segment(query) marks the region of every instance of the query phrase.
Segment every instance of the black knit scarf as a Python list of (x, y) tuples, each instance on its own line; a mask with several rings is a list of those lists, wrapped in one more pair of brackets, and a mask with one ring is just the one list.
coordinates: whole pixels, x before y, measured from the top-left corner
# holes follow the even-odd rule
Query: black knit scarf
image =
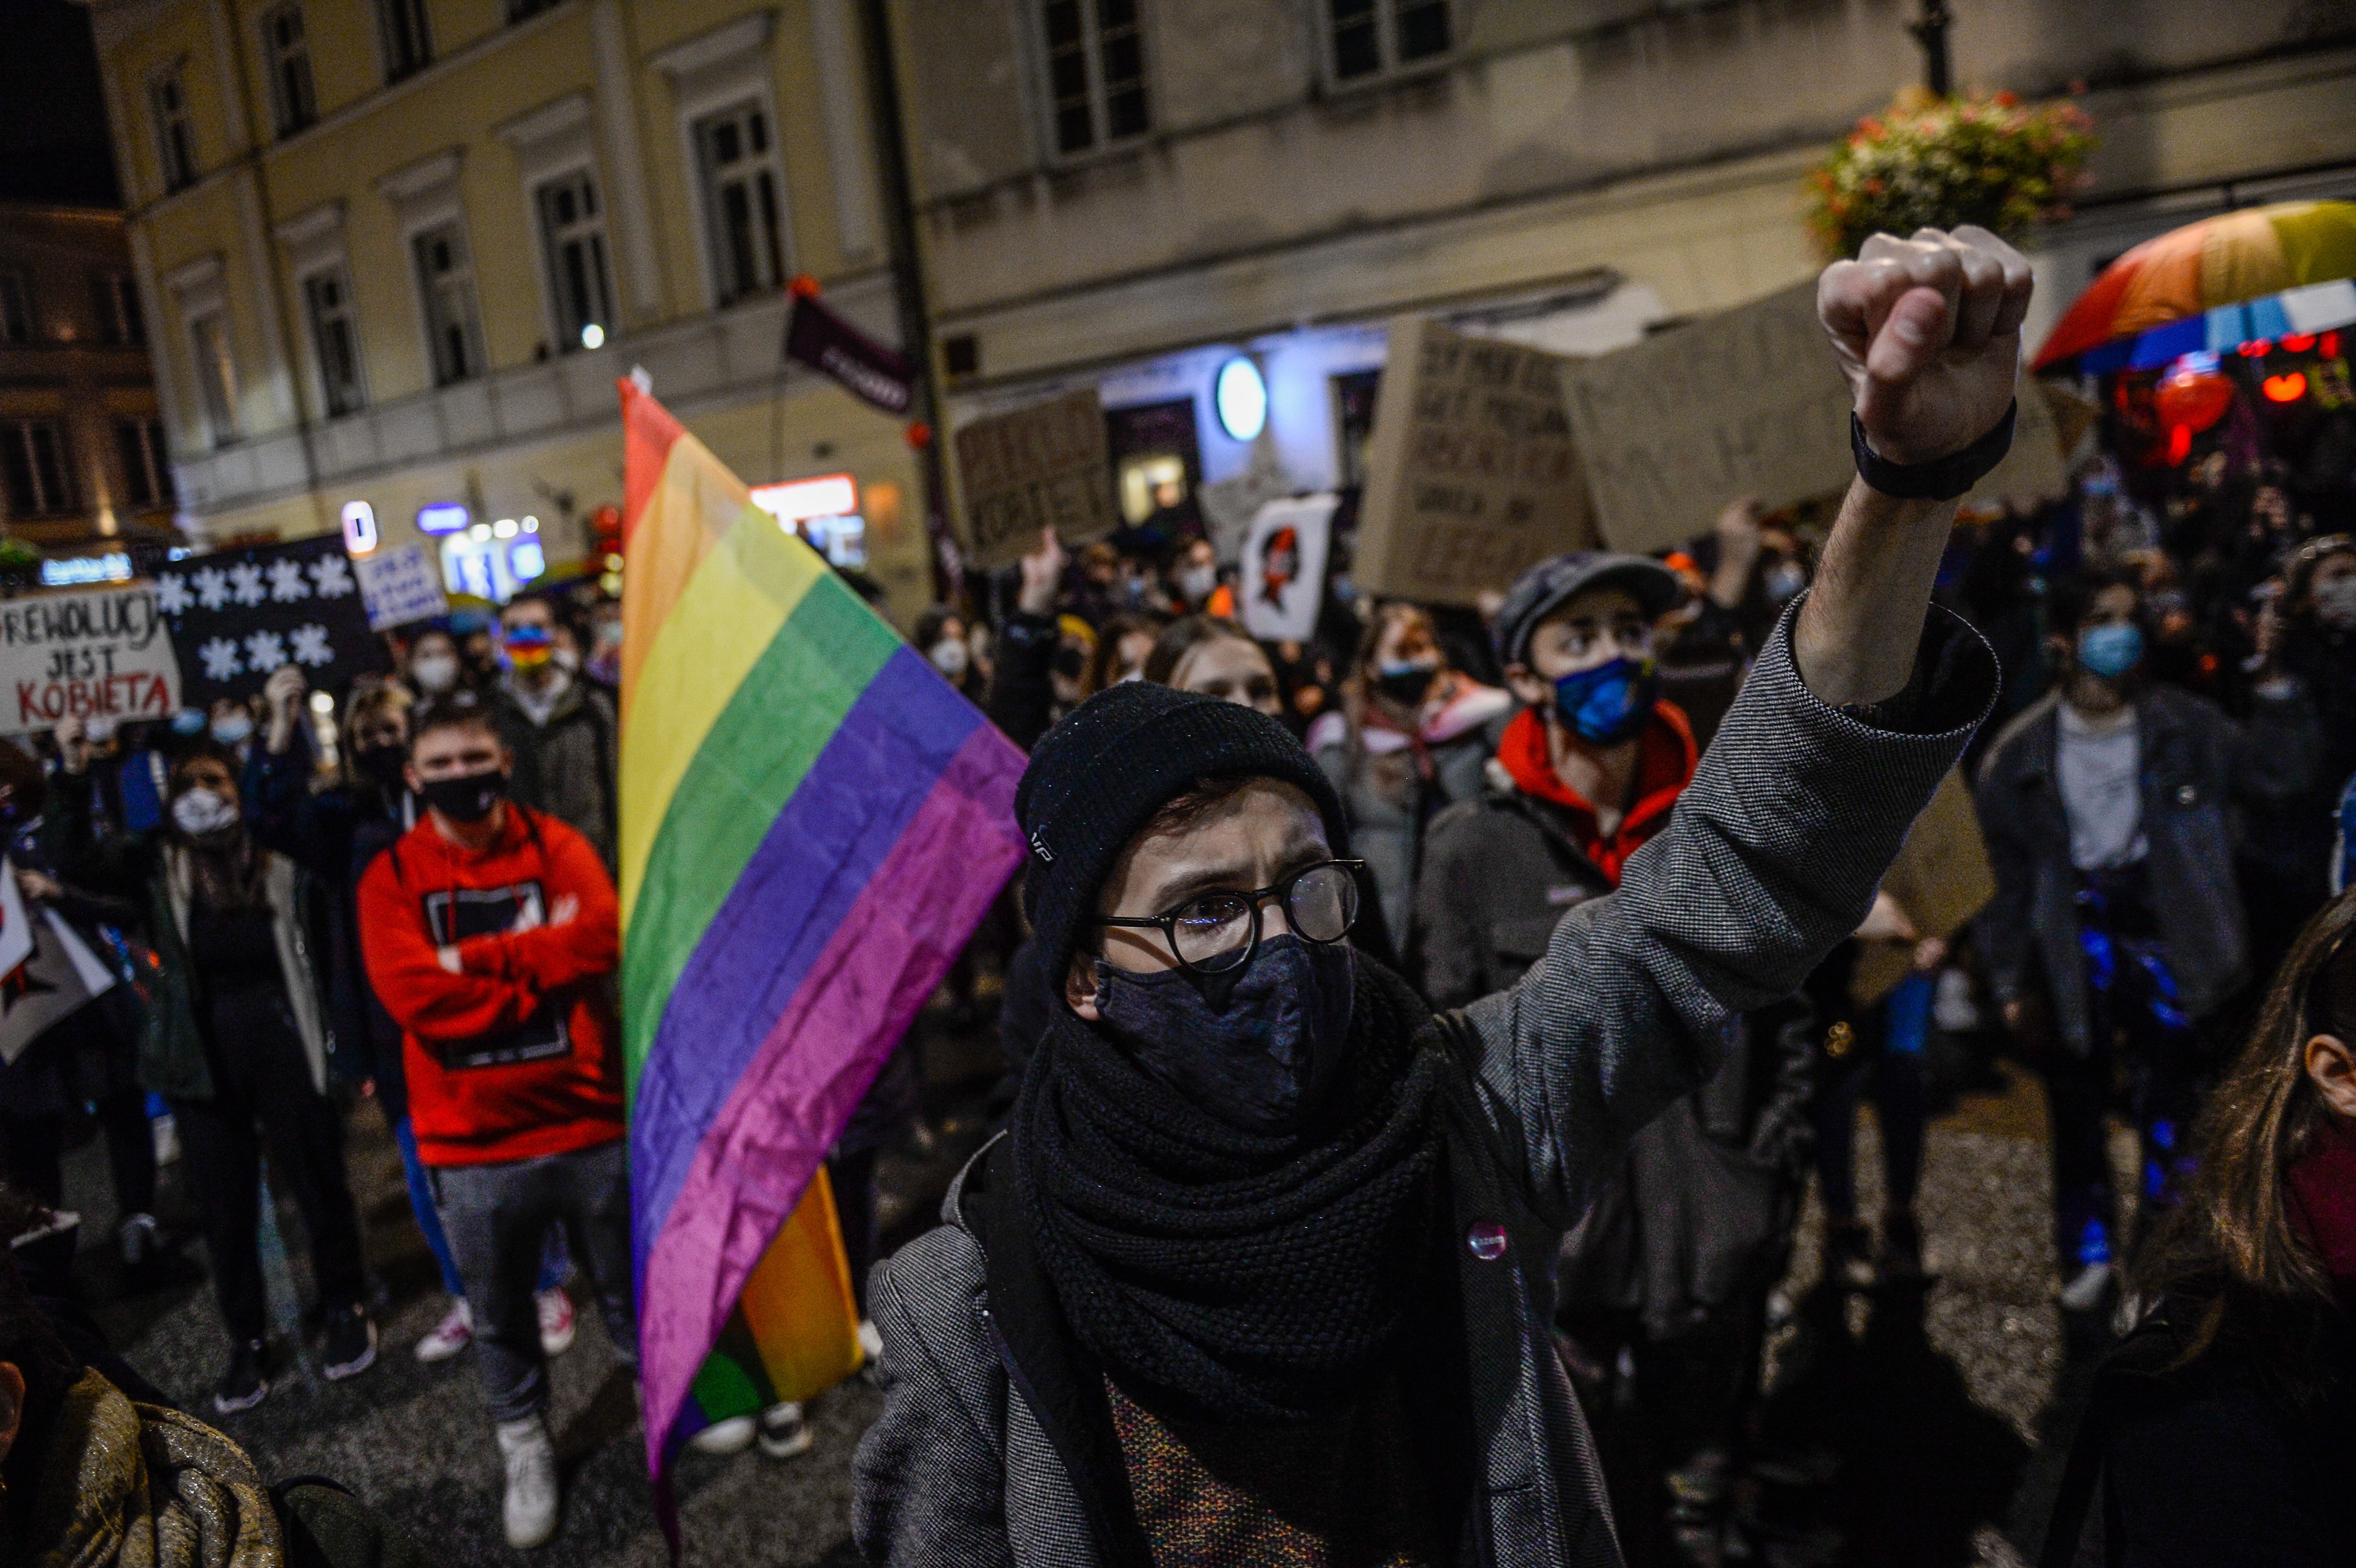
[(1074, 1336), (1124, 1388), (1169, 1414), (1205, 1420), (1257, 1423), (1312, 1420), (1351, 1406), (1410, 1314), (1421, 1276), (1436, 1255), (1439, 1051), (1415, 1043), (1430, 1012), (1404, 983), (1361, 954), (1348, 1053), (1323, 1111), (1300, 1132), (1275, 1135), (1248, 1133), (1212, 1118), (1138, 1066), (1105, 1035), (1059, 1006), (1025, 1074), (1012, 1120), (1015, 1187), (1043, 1267)]

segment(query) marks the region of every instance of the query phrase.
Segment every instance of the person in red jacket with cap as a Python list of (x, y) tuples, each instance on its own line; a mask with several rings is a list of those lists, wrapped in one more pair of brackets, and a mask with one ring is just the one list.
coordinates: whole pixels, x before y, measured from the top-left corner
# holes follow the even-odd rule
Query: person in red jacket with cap
[(573, 827), (506, 798), (512, 758), (480, 701), (462, 693), (426, 708), (414, 722), (406, 776), (429, 808), (424, 818), (373, 862), (359, 884), (359, 905), (366, 963), (379, 996), (402, 1030), (413, 1133), (475, 1313), (477, 1351), (506, 1468), (504, 1526), (510, 1545), (538, 1546), (554, 1531), (558, 1496), (555, 1460), (543, 1417), (549, 1396), (533, 1292), (545, 1230), (562, 1221), (595, 1288), (616, 1350), (635, 1361), (622, 1069), (610, 979), (619, 961), (616, 892), (594, 847)]

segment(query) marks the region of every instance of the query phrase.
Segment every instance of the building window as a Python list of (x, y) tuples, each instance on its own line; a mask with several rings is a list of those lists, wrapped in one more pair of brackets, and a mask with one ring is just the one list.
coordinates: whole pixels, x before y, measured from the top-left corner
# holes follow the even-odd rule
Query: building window
[(412, 242), (431, 346), (436, 385), (446, 385), (478, 375), (486, 367), (469, 255), (460, 224), (453, 220), (417, 233)]
[(4, 473), (9, 513), (17, 519), (53, 516), (73, 511), (73, 497), (64, 440), (59, 426), (48, 422), (12, 421), (0, 424), (0, 473)]
[(92, 288), (103, 340), (112, 345), (139, 345), (145, 343), (144, 319), (134, 279), (127, 274), (105, 269), (92, 274)]
[(1340, 81), (1358, 80), (1445, 55), (1453, 44), (1447, 0), (1330, 0), (1333, 77)]
[(511, 24), (518, 23), (553, 8), (562, 0), (507, 0), (507, 19)]
[(378, 17), (380, 47), (387, 85), (397, 82), (424, 69), (433, 60), (424, 0), (378, 0)]
[(1044, 0), (1042, 24), (1056, 151), (1068, 156), (1143, 134), (1149, 126), (1139, 0)]
[(186, 88), (184, 67), (177, 66), (151, 82), (150, 94), (163, 180), (167, 191), (177, 191), (195, 183), (198, 177), (193, 126)]
[(780, 242), (778, 181), (766, 109), (755, 102), (743, 104), (698, 122), (695, 138), (701, 162), (719, 303), (723, 305), (781, 286), (787, 273)]
[(366, 403), (360, 373), (358, 336), (348, 276), (339, 267), (309, 274), (302, 282), (327, 415), (336, 418), (359, 411)]
[(593, 173), (584, 168), (539, 186), (536, 198), (556, 320), (558, 352), (601, 346), (613, 317), (603, 220)]
[(26, 274), (18, 271), (0, 272), (0, 344), (21, 345), (32, 341), (33, 327), (29, 285)]
[(314, 124), (318, 115), (302, 7), (295, 4), (284, 4), (265, 11), (261, 19), (262, 52), (275, 119), (276, 133), (282, 139)]
[(115, 423), (115, 433), (128, 503), (138, 509), (150, 509), (171, 504), (175, 498), (162, 426), (154, 419), (124, 419)]
[(239, 438), (237, 376), (223, 315), (215, 312), (191, 319), (190, 328), (198, 388), (212, 442), (217, 446), (230, 445)]

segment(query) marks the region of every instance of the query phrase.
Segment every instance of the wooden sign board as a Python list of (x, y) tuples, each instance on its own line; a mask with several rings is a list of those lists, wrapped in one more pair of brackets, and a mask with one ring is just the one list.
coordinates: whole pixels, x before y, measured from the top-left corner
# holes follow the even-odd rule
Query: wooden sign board
[(1472, 605), (1483, 590), (1502, 590), (1529, 564), (1563, 551), (1593, 547), (1596, 533), (1561, 401), (1561, 376), (1569, 360), (1527, 346), (1465, 337), (1430, 318), (1409, 317), (1393, 324), (1367, 456), (1367, 480), (1361, 505), (1352, 579), (1362, 591), (1434, 603)]
[[(1996, 884), (1972, 799), (1960, 769), (1945, 777), (1912, 830), (1881, 886), (1901, 907), (1920, 937), (1951, 939), (1995, 897)], [(1912, 943), (1874, 941), (1861, 943), (1851, 982), (1851, 997), (1862, 1005), (1879, 1002), (1904, 978), (1912, 964)]]
[(1103, 413), (1095, 391), (1083, 389), (1024, 409), (975, 420), (955, 432), (954, 445), (965, 537), (972, 565), (987, 571), (1004, 565), (1036, 548), (1040, 529), (1054, 526), (1068, 546), (1110, 535), (1120, 522), (1111, 488), (1110, 459)]
[(1808, 282), (1564, 370), (1564, 397), (1601, 536), (1614, 549), (1643, 553), (1674, 548), (1707, 532), (1727, 504), (1748, 494), (1771, 510), (1845, 489), (1854, 470), (1848, 440), (1849, 391), (1816, 317), (1814, 284)]

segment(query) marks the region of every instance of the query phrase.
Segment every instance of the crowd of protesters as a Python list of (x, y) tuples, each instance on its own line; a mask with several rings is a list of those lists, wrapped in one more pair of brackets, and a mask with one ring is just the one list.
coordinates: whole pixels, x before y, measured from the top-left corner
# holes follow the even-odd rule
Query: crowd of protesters
[[(1708, 534), (1658, 557), (1579, 551), (1537, 564), (1472, 607), (1383, 599), (1350, 579), (1349, 501), (1315, 635), (1263, 642), (1235, 619), (1237, 578), (1180, 498), (1146, 524), (1069, 551), (1054, 534), (911, 628), (914, 646), (1021, 746), (1036, 750), (1018, 810), (1037, 858), (950, 980), (962, 1017), (993, 968), (1008, 1072), (992, 1143), (951, 1197), (951, 1219), (873, 1274), (862, 1325), (893, 1394), (860, 1456), (861, 1542), (877, 1561), (1448, 1561), (1477, 1512), (1498, 1560), (1719, 1563), (1754, 1551), (1762, 1380), (1814, 1176), (1826, 1222), (1817, 1274), (1835, 1292), (1924, 1290), (1936, 1260), (1916, 1213), (1925, 1130), (1944, 1059), (2001, 1054), (2041, 1080), (2050, 1118), (2058, 1303), (2081, 1346), (2115, 1340), (2069, 1465), (2048, 1562), (2337, 1561), (2356, 1530), (2342, 1480), (2356, 1430), (2356, 476), (2297, 474), (2243, 453), (2156, 474), (2083, 465), (2069, 499), (1965, 515), (1949, 535), (1917, 650), (1873, 626), (1858, 565), (1849, 587), (1809, 594), (1826, 553), (1859, 549), (1858, 521), (1737, 499)], [(508, 1541), (535, 1546), (560, 1516), (545, 1365), (576, 1332), (570, 1287), (594, 1299), (614, 1351), (635, 1358), (616, 975), (618, 607), (558, 592), (400, 639), (394, 673), (339, 693), (340, 725), (316, 729), (307, 685), (291, 667), (252, 701), (108, 733), (64, 724), (37, 753), (0, 745), (0, 812), (26, 900), (58, 913), (123, 982), (0, 1070), (0, 1223), (37, 1240), (60, 1202), (64, 1129), (92, 1107), (108, 1147), (130, 1289), (188, 1266), (155, 1215), (158, 1125), (168, 1126), (200, 1205), (212, 1287), (231, 1351), (210, 1397), (219, 1416), (252, 1407), (285, 1374), (273, 1359), (258, 1229), (260, 1157), (302, 1210), (316, 1298), (305, 1324), (330, 1380), (365, 1374), (380, 1351), (346, 1171), (342, 1112), (363, 1092), (383, 1116), (450, 1303), (410, 1353), (431, 1363), (470, 1353), (503, 1465)], [(342, 1543), (351, 1561), (407, 1561), (397, 1531), (328, 1488), (270, 1498), (234, 1448), (122, 1367), (18, 1249), (0, 1273), (0, 1466), (12, 1484), (77, 1463), (73, 1432), (170, 1430), (187, 1456), (178, 1485)], [(876, 1147), (911, 1119), (916, 1069), (904, 1051), (829, 1160), (862, 1320), (875, 1260)], [(808, 1448), (799, 1406), (707, 1431), (698, 1448)], [(1858, 1110), (1870, 1099), (1880, 1134), (1882, 1211), (1860, 1215), (1854, 1156)], [(1548, 1320), (1516, 1327), (1494, 1261), (1512, 1257)], [(1805, 600), (1852, 693), (1801, 666)], [(2124, 1119), (2139, 1149), (2132, 1193), (2114, 1179), (2106, 1128)], [(1943, 880), (1986, 883), (1967, 909), (1935, 920)], [(1448, 1354), (1400, 1360), (1368, 1348), (1405, 1335)], [(1521, 1515), (1472, 1506), (1513, 1481)]]

